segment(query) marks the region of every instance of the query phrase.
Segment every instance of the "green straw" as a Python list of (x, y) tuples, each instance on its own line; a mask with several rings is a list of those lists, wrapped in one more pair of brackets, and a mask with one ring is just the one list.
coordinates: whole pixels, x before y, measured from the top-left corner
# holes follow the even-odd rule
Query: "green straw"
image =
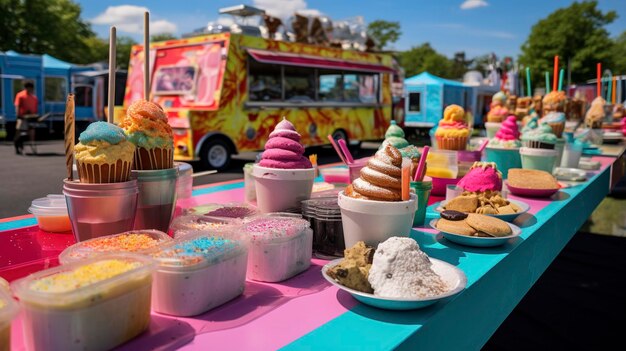
[(608, 81), (607, 94), (607, 98), (604, 100), (606, 100), (608, 104), (611, 98), (612, 86), (612, 75), (609, 71), (608, 76)]
[(550, 93), (550, 80), (549, 73), (547, 70), (545, 73), (546, 89), (546, 94)]
[(530, 72), (530, 68), (528, 67), (526, 67), (526, 77), (527, 85), (526, 90), (527, 88), (527, 96), (531, 97), (531, 83)]
[(564, 90), (562, 88), (562, 86), (564, 75), (564, 70), (565, 69), (561, 68), (559, 74), (558, 90), (560, 91)]

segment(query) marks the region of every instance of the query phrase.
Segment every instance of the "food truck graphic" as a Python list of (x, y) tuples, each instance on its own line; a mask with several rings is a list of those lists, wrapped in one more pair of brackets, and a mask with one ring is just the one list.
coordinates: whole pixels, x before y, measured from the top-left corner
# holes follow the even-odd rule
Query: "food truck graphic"
[[(392, 117), (392, 82), (396, 71), (395, 62), (390, 55), (269, 39), (258, 36), (229, 33), (217, 33), (154, 43), (150, 45), (151, 100), (159, 104), (166, 112), (174, 132), (175, 160), (202, 160), (209, 168), (220, 169), (227, 167), (232, 155), (243, 152), (262, 150), (274, 126), (284, 117), (293, 123), (302, 135), (302, 143), (306, 146), (329, 144), (327, 135), (347, 139), (352, 145), (363, 140), (382, 139)], [(122, 118), (125, 110), (133, 101), (143, 98), (143, 46), (137, 45), (132, 47), (123, 106), (116, 108), (116, 120)]]

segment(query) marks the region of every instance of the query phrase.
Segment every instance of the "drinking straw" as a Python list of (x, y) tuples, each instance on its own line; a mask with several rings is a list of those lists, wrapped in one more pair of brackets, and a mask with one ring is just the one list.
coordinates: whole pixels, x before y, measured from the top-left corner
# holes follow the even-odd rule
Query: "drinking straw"
[(527, 96), (529, 97), (533, 96), (531, 94), (531, 85), (530, 68), (528, 67), (526, 67), (526, 77), (527, 85), (526, 90), (527, 88)]
[(147, 10), (144, 14), (144, 96), (145, 100), (149, 101), (150, 91), (149, 93), (150, 87), (150, 49), (149, 26), (149, 13)]
[(343, 163), (347, 165), (346, 159), (344, 157), (338, 146), (335, 141), (331, 135), (327, 135), (328, 139)]
[(547, 70), (545, 73), (546, 89), (546, 94), (550, 92), (550, 86), (549, 82), (550, 80), (549, 73)]
[(563, 90), (562, 87), (564, 76), (564, 68), (560, 69), (559, 76), (558, 86), (558, 90), (561, 91)]
[(195, 178), (208, 175), (217, 173), (217, 170), (210, 170), (208, 171), (199, 172), (195, 173), (192, 173), (192, 178)]
[(67, 97), (66, 107), (65, 114), (65, 128), (64, 132), (65, 142), (65, 147), (66, 165), (68, 176), (68, 180), (73, 180), (73, 157), (75, 138), (75, 113), (74, 94), (70, 93)]
[(424, 169), (429, 151), (430, 147), (428, 146), (424, 146), (422, 154), (420, 160), (419, 160), (416, 172), (414, 176), (414, 181), (421, 181), (423, 180), (422, 173), (424, 173)]
[(597, 97), (600, 97), (601, 95), (601, 74), (601, 63), (597, 63)]
[(408, 158), (403, 158), (402, 160), (401, 187), (401, 191), (402, 201), (406, 201), (410, 199), (410, 182), (411, 178), (410, 176), (411, 160)]
[(559, 59), (557, 54), (556, 56), (554, 56), (553, 75), (553, 86), (552, 91), (557, 91), (557, 75), (558, 73)]
[(616, 100), (616, 87), (617, 77), (613, 77), (612, 92), (611, 103), (614, 104), (615, 104)]
[(347, 162), (347, 164), (351, 164), (354, 163), (353, 157), (352, 156), (348, 148), (345, 140), (344, 139), (340, 139), (338, 140), (339, 146), (343, 152)]
[(477, 151), (479, 151), (482, 155), (482, 153), (488, 144), (489, 140), (487, 139), (485, 140), (484, 140), (480, 146)]
[(116, 27), (112, 26), (110, 29), (109, 56), (109, 73), (108, 92), (108, 103), (107, 108), (108, 114), (107, 119), (109, 123), (113, 123), (114, 121), (115, 90), (115, 86), (116, 54)]

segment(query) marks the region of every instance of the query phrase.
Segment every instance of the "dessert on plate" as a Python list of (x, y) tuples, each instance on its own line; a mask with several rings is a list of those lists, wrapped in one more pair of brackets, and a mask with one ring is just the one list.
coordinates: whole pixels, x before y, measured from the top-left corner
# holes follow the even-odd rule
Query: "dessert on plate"
[(542, 190), (559, 189), (559, 184), (553, 175), (545, 171), (529, 169), (509, 169), (509, 177), (507, 180), (508, 184), (513, 187), (523, 189), (531, 189)]
[(494, 217), (478, 214), (469, 214), (465, 217), (459, 216), (455, 214), (451, 215), (445, 211), (441, 213), (441, 218), (436, 221), (436, 228), (442, 231), (449, 233), (468, 236), (487, 237), (505, 237), (512, 234), (512, 229), (506, 222)]
[(368, 280), (369, 273), (373, 260), (375, 249), (366, 245), (363, 241), (359, 241), (353, 246), (344, 250), (344, 259), (337, 265), (330, 268), (327, 272), (328, 275), (346, 287), (359, 291), (373, 294), (373, 290)]

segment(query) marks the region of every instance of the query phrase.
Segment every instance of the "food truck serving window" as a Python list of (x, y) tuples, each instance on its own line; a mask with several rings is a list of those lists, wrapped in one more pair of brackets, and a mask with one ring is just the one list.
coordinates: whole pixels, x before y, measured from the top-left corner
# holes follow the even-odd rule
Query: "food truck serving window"
[(410, 94), (409, 92), (409, 97), (408, 108), (409, 112), (421, 112), (421, 93), (417, 92), (411, 92)]
[(159, 66), (154, 76), (153, 93), (158, 95), (162, 94), (169, 95), (182, 95), (191, 94), (195, 91), (196, 75), (197, 69), (193, 66), (175, 66)]
[(48, 76), (44, 78), (45, 100), (47, 102), (64, 102), (65, 100), (67, 86), (65, 77), (52, 77)]

